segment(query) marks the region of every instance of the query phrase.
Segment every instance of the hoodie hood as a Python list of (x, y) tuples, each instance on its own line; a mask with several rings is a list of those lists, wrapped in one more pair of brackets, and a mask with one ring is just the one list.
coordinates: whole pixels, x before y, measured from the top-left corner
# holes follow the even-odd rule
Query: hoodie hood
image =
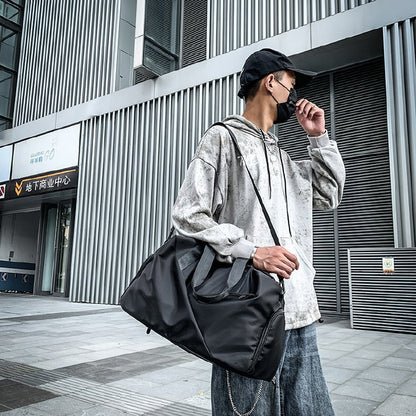
[(231, 115), (222, 121), (230, 127), (237, 129), (241, 132), (248, 135), (252, 136), (253, 138), (260, 139), (270, 144), (278, 144), (278, 138), (273, 134), (269, 132), (265, 132), (253, 123), (242, 116), (238, 115)]

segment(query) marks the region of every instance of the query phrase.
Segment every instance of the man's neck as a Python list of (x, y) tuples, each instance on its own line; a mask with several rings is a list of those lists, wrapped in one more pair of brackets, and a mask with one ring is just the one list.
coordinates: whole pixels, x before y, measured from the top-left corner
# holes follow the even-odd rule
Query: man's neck
[(273, 119), (270, 113), (270, 107), (260, 100), (252, 100), (247, 102), (246, 106), (243, 113), (243, 117), (250, 121), (266, 133), (272, 127), (273, 123)]

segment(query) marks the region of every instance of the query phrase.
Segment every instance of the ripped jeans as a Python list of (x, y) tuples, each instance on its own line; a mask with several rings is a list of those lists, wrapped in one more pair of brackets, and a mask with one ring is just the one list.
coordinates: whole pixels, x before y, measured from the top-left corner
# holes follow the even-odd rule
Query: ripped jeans
[[(327, 387), (323, 374), (317, 344), (315, 323), (303, 328), (288, 330), (285, 337), (285, 349), (283, 357), (276, 375), (276, 379), (271, 382), (262, 381), (241, 376), (230, 372), (228, 381), (234, 406), (238, 413), (234, 412), (229, 395), (226, 371), (217, 365), (213, 365), (211, 387), (212, 416), (233, 416), (246, 413), (248, 415), (258, 397), (258, 401), (254, 409), (249, 415), (254, 416), (334, 416), (334, 414)], [(261, 383), (263, 383), (260, 395), (258, 394)]]

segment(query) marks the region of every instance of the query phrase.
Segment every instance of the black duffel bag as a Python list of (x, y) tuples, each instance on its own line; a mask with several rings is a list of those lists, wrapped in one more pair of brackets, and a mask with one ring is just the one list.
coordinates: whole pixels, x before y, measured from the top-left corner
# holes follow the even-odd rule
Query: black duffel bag
[[(176, 235), (170, 237), (155, 253), (148, 257), (120, 299), (121, 308), (148, 327), (178, 346), (199, 357), (224, 368), (248, 377), (271, 381), (275, 375), (283, 353), (285, 338), (285, 327), (283, 289), (283, 284), (276, 281), (270, 274), (254, 268), (251, 260), (238, 258), (231, 264), (218, 261), (215, 252), (209, 245), (189, 237)], [(278, 238), (250, 172), (247, 168), (249, 174), (276, 245), (279, 245)], [(242, 156), (235, 137), (231, 130), (220, 122), (229, 131), (238, 155)]]
[(284, 330), (283, 291), (281, 285), (268, 274), (253, 267), (252, 262), (245, 259), (236, 259), (233, 264), (223, 263), (216, 260), (214, 249), (190, 237), (173, 236), (145, 261), (136, 276), (122, 296), (120, 302), (125, 311), (148, 327), (190, 353), (222, 367), (245, 376), (270, 381), (275, 376), (284, 346)]

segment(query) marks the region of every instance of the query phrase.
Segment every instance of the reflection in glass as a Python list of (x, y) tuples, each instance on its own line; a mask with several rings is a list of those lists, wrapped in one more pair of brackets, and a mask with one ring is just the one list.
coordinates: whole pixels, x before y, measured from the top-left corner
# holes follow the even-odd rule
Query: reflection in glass
[(71, 215), (71, 207), (70, 203), (61, 206), (61, 214), (59, 227), (58, 246), (58, 266), (56, 275), (55, 288), (55, 292), (63, 294), (65, 293), (65, 285), (67, 277), (66, 274), (69, 258), (69, 235)]
[(20, 22), (20, 12), (18, 8), (13, 6), (13, 5), (0, 0), (0, 16), (1, 16), (15, 23), (19, 24)]
[(4, 70), (0, 70), (0, 116), (11, 117), (11, 102), (10, 98), (11, 94), (11, 90), (13, 83), (13, 74), (10, 73)]
[(0, 65), (3, 65), (13, 69), (15, 64), (15, 59), (17, 39), (17, 32), (11, 30), (4, 27), (0, 26)]
[(7, 120), (0, 118), (0, 131), (4, 131), (3, 130), (11, 128), (11, 122), (8, 120)]
[(178, 69), (180, 40), (179, 42), (181, 16), (180, 11), (181, 2), (177, 0), (154, 0), (146, 2), (145, 25), (144, 60), (145, 66), (155, 73), (161, 75), (174, 70)]
[(56, 219), (57, 211), (56, 207), (50, 207), (47, 212), (47, 220), (45, 238), (44, 258), (43, 262), (42, 285), (42, 292), (52, 292), (53, 270), (54, 263), (55, 245), (55, 239)]

